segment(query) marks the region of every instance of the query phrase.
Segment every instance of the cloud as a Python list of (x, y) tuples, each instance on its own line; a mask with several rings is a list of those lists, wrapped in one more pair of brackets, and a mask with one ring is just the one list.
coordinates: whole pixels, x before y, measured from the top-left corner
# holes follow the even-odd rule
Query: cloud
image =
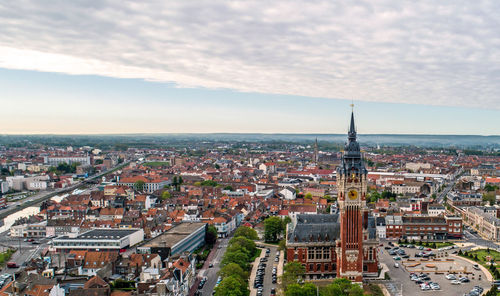
[(173, 83), (181, 87), (226, 88), (240, 91), (386, 102), (500, 108), (500, 33), (497, 22), (500, 17), (500, 6), (497, 1), (466, 2), (442, 1), (353, 1), (155, 1), (29, 1), (0, 1), (0, 67), (75, 74), (89, 74), (123, 78), (134, 78)]

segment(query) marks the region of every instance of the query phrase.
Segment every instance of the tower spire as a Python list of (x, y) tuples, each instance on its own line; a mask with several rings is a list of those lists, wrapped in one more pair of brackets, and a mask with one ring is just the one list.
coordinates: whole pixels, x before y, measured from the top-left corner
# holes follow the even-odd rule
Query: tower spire
[(356, 132), (354, 119), (354, 115), (353, 110), (351, 114), (350, 128), (348, 133), (348, 137), (351, 141), (356, 139)]

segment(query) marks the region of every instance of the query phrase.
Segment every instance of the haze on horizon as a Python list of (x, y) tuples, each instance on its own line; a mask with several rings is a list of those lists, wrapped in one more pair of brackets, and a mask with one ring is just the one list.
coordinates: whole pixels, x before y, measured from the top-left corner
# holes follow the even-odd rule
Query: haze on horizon
[(0, 134), (119, 134), (142, 133), (304, 133), (345, 134), (350, 111), (349, 103), (354, 100), (359, 133), (366, 134), (451, 134), (500, 135), (500, 123), (500, 3), (493, 1), (457, 3), (453, 1), (382, 1), (375, 4), (369, 1), (272, 1), (155, 1), (138, 3), (133, 1), (55, 1), (48, 3), (29, 1), (5, 1), (0, 3)]

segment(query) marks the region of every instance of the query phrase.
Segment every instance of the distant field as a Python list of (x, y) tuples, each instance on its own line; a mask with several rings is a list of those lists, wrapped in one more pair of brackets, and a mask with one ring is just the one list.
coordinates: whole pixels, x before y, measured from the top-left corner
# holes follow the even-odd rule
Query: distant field
[(145, 166), (153, 167), (166, 166), (170, 165), (170, 163), (168, 162), (148, 162), (143, 164)]

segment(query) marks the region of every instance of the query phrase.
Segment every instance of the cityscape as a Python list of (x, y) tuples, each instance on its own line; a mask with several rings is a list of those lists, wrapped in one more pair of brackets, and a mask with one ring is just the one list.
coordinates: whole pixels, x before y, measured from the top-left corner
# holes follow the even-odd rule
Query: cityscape
[(499, 5), (492, 0), (473, 4), (386, 1), (377, 4), (365, 1), (345, 2), (180, 1), (66, 2), (9, 1), (0, 4), (0, 209), (0, 296), (313, 296), (500, 295), (500, 89), (498, 79), (500, 60)]

